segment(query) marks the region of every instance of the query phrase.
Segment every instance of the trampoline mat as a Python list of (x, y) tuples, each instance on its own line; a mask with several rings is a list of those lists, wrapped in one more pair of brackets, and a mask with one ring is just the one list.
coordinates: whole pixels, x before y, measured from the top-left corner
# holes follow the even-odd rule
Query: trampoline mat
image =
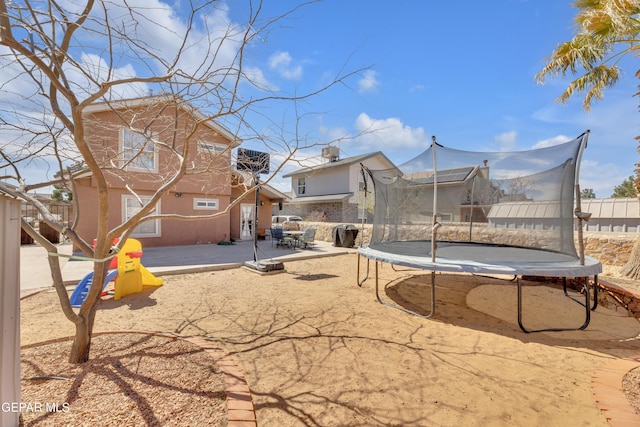
[(401, 241), (380, 243), (357, 249), (359, 253), (369, 259), (400, 265), (435, 271), (464, 272), (482, 274), (504, 274), (561, 277), (584, 277), (602, 273), (602, 265), (598, 260), (585, 256), (585, 262), (582, 266), (578, 257), (546, 250), (504, 245), (496, 245), (468, 242), (437, 241), (435, 262), (432, 262), (431, 249), (431, 241), (422, 241)]

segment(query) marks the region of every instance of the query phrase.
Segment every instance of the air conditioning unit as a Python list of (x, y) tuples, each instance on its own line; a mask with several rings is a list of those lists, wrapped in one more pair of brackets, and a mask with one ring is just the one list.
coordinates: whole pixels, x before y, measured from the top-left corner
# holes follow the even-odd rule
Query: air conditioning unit
[(339, 147), (333, 146), (330, 146), (322, 148), (322, 157), (331, 160), (329, 161), (334, 161), (338, 160), (339, 156)]

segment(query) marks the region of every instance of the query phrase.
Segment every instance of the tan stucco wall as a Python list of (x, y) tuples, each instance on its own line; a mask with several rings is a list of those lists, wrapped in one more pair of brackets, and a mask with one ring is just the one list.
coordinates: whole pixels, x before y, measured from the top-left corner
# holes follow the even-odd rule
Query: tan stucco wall
[[(224, 240), (228, 240), (231, 233), (228, 213), (210, 220), (183, 221), (173, 220), (162, 220), (160, 226), (161, 235), (157, 237), (144, 237), (132, 236), (141, 241), (143, 247), (187, 245), (202, 243), (214, 243)], [(98, 207), (95, 201), (95, 188), (89, 184), (89, 178), (78, 182), (76, 195), (79, 200), (85, 200), (81, 206), (78, 226), (76, 230), (82, 238), (91, 243), (95, 237), (95, 231), (98, 215)], [(176, 193), (171, 192), (160, 200), (160, 213), (170, 213), (188, 216), (195, 215), (207, 215), (222, 211), (227, 208), (230, 203), (230, 197), (226, 195), (208, 195), (205, 197), (219, 200), (219, 211), (193, 210), (193, 201), (195, 197), (199, 198), (204, 197), (200, 194), (184, 192), (180, 197), (176, 197)], [(123, 189), (112, 188), (109, 193), (109, 216), (108, 220), (109, 228), (114, 228), (123, 222), (122, 195), (126, 193)], [(142, 191), (140, 195), (151, 195), (151, 193)]]
[[(230, 224), (230, 237), (237, 240), (240, 238), (240, 205), (246, 203), (255, 206), (255, 193), (249, 193), (239, 201), (236, 205), (231, 208), (229, 216)], [(260, 233), (271, 226), (271, 213), (273, 208), (271, 200), (261, 194), (260, 199), (261, 204), (258, 209), (258, 229)], [(234, 187), (232, 190), (231, 200), (234, 201), (241, 196), (241, 187)]]
[[(151, 172), (130, 170), (126, 172), (116, 169), (108, 169), (122, 161), (119, 153), (122, 127), (131, 125), (135, 129), (147, 128), (158, 139), (180, 151), (188, 141), (190, 150), (188, 156), (189, 173), (173, 186), (160, 201), (160, 213), (188, 216), (222, 214), (214, 218), (191, 221), (161, 219), (160, 237), (149, 237), (131, 236), (139, 239), (144, 246), (168, 246), (218, 242), (230, 239), (231, 231), (229, 213), (221, 214), (231, 204), (231, 153), (211, 157), (210, 153), (198, 149), (199, 141), (230, 146), (234, 143), (203, 122), (195, 119), (188, 110), (178, 110), (170, 104), (154, 104), (150, 107), (142, 106), (119, 111), (118, 116), (111, 110), (86, 114), (83, 118), (87, 131), (87, 141), (99, 164), (104, 165), (105, 175), (109, 189), (108, 225), (111, 230), (123, 222), (123, 193), (126, 185), (141, 196), (150, 196), (175, 174), (178, 167), (179, 157), (170, 148), (157, 145), (157, 171)], [(77, 232), (90, 244), (95, 237), (98, 218), (97, 205), (97, 189), (93, 177), (85, 177), (77, 180), (76, 199), (80, 205)], [(194, 209), (194, 198), (218, 200), (218, 210)]]

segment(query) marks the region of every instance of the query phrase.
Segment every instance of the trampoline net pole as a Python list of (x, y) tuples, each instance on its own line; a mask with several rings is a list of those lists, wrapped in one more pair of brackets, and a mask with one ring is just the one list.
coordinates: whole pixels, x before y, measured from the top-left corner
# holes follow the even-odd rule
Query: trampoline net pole
[(584, 221), (588, 221), (591, 215), (587, 213), (583, 213), (581, 209), (581, 192), (579, 182), (579, 172), (583, 154), (588, 143), (589, 129), (583, 135), (576, 160), (575, 179), (575, 213), (578, 220), (578, 253), (581, 265), (585, 265), (585, 255), (583, 237), (583, 229)]
[(435, 136), (432, 136), (433, 167), (433, 212), (432, 225), (431, 248), (431, 259), (434, 263), (436, 259), (436, 251), (437, 247), (436, 243), (437, 235), (437, 230), (440, 225), (437, 220), (437, 198), (438, 194), (437, 187), (437, 164), (436, 147), (437, 145)]

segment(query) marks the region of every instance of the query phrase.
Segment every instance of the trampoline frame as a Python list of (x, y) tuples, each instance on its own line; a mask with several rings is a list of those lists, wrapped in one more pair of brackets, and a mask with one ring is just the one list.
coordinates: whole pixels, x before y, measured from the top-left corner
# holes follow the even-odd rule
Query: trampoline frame
[[(432, 318), (436, 311), (436, 271), (461, 272), (476, 274), (505, 274), (504, 266), (495, 264), (490, 265), (486, 264), (482, 267), (471, 265), (475, 272), (468, 271), (469, 266), (459, 265), (448, 262), (425, 263), (430, 267), (393, 258), (381, 259), (367, 248), (359, 248), (357, 263), (357, 283), (360, 288), (370, 276), (370, 260), (375, 262), (374, 274), (376, 299), (381, 304), (424, 319)], [(379, 270), (378, 265), (381, 262), (389, 263), (392, 267), (399, 265), (430, 271), (430, 309), (425, 315), (402, 306), (384, 301), (380, 295)], [(581, 301), (569, 294), (567, 287), (567, 276), (549, 275), (549, 277), (557, 277), (562, 279), (562, 287), (564, 296), (584, 307), (586, 311), (581, 325), (573, 327), (530, 329), (524, 325), (523, 316), (523, 290), (522, 276), (535, 275), (535, 271), (518, 270), (515, 275), (517, 291), (517, 322), (521, 330), (526, 333), (543, 332), (575, 331), (586, 329), (590, 322), (590, 312), (597, 308), (598, 300), (598, 274), (593, 274), (593, 298), (591, 298), (589, 279), (592, 275), (578, 276), (572, 276), (583, 279), (583, 285), (581, 291), (584, 295), (584, 301)], [(361, 278), (361, 257), (367, 258), (367, 263), (363, 278)], [(597, 268), (595, 263), (588, 266), (584, 270), (591, 271)], [(553, 267), (560, 272), (564, 267), (562, 262)]]
[[(522, 250), (544, 255), (540, 261), (518, 263), (517, 261), (483, 256), (470, 257), (463, 259), (455, 259), (444, 257), (437, 257), (437, 245), (442, 242), (437, 240), (437, 230), (441, 225), (437, 220), (437, 166), (433, 172), (433, 182), (434, 190), (432, 235), (429, 252), (425, 240), (424, 245), (418, 247), (422, 250), (415, 252), (401, 253), (402, 249), (412, 249), (411, 245), (419, 242), (391, 242), (400, 246), (395, 248), (398, 252), (384, 250), (385, 244), (377, 245), (378, 250), (363, 246), (363, 229), (362, 231), (357, 263), (357, 283), (360, 288), (369, 277), (371, 259), (375, 261), (375, 286), (376, 298), (379, 303), (425, 319), (432, 318), (436, 311), (435, 271), (463, 272), (475, 274), (512, 274), (516, 277), (517, 295), (517, 321), (520, 328), (524, 333), (570, 331), (585, 330), (589, 324), (591, 317), (590, 312), (596, 309), (598, 301), (598, 274), (601, 270), (601, 264), (593, 258), (585, 257), (582, 230), (583, 221), (588, 221), (590, 214), (581, 212), (579, 177), (579, 168), (583, 152), (586, 147), (589, 131), (585, 131), (576, 161), (574, 181), (575, 201), (575, 215), (578, 221), (578, 259), (563, 253), (542, 249), (518, 247), (506, 245), (491, 245), (471, 241), (465, 242), (446, 242), (453, 245), (475, 244), (481, 246)], [(562, 277), (563, 294), (586, 309), (583, 323), (576, 327), (529, 329), (523, 323), (523, 289), (522, 276)], [(430, 309), (427, 314), (422, 314), (402, 306), (384, 301), (380, 296), (378, 266), (379, 261), (395, 265), (401, 265), (431, 271), (430, 295), (431, 293)], [(584, 303), (567, 292), (567, 277), (581, 278), (584, 282), (581, 291), (584, 295)], [(364, 184), (365, 204), (367, 196), (367, 174), (373, 179), (371, 171), (361, 164)], [(367, 264), (364, 278), (361, 278), (361, 256), (367, 257)], [(437, 165), (435, 148), (438, 144), (433, 136), (433, 164)], [(590, 296), (589, 279), (593, 274), (593, 301)], [(564, 257), (566, 261), (558, 261), (547, 256), (551, 253), (559, 257)], [(427, 261), (430, 251), (431, 261)]]

